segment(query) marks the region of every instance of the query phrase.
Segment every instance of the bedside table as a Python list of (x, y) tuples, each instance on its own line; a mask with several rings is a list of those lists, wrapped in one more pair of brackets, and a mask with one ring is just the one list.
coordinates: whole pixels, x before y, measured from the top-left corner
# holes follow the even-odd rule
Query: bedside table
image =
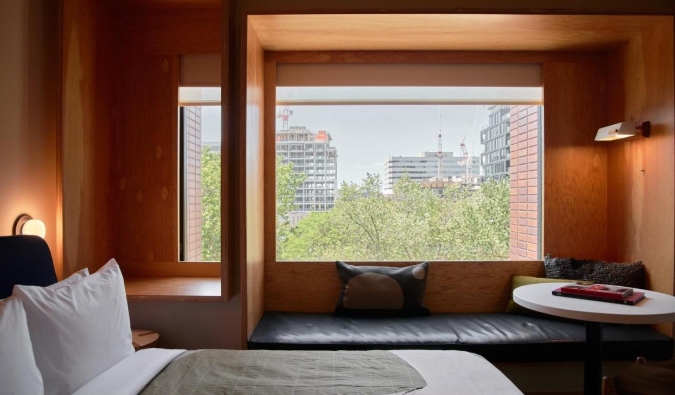
[(152, 348), (156, 347), (159, 339), (159, 334), (151, 330), (137, 329), (132, 329), (132, 344), (136, 351), (147, 348)]

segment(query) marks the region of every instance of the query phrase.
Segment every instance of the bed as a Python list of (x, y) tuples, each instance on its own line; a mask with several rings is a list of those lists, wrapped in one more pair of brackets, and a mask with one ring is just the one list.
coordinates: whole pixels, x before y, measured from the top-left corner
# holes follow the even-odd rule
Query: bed
[[(168, 349), (149, 349), (133, 352), (127, 304), (119, 266), (112, 260), (91, 276), (85, 269), (57, 283), (48, 247), (42, 239), (30, 236), (0, 236), (0, 305), (0, 354), (5, 363), (0, 371), (0, 380), (8, 393), (37, 394), (115, 395), (196, 394), (230, 393), (235, 394), (353, 394), (486, 394), (503, 395), (522, 394), (514, 384), (484, 358), (468, 352), (431, 350), (353, 351), (186, 350)], [(12, 329), (23, 317), (25, 330)], [(7, 365), (7, 354), (16, 362)], [(23, 332), (27, 334), (22, 337), (14, 334)]]

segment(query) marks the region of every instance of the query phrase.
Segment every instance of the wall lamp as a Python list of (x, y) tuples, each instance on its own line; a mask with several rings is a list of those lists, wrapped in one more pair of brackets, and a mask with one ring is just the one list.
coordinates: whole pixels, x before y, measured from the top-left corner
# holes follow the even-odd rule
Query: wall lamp
[(14, 221), (13, 235), (33, 235), (38, 236), (44, 239), (46, 233), (46, 229), (45, 225), (41, 220), (37, 219), (33, 219), (30, 215), (26, 214), (22, 214)]
[(612, 125), (600, 128), (596, 134), (595, 141), (612, 141), (622, 139), (630, 138), (649, 137), (650, 133), (650, 121), (640, 123), (626, 122), (622, 122)]

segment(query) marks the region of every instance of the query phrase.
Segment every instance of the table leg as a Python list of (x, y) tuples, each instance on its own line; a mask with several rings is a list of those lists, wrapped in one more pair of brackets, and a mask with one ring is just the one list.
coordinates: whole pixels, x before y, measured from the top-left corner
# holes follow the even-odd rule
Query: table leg
[(601, 395), (602, 387), (602, 323), (596, 322), (586, 322), (585, 358), (584, 369), (584, 395)]

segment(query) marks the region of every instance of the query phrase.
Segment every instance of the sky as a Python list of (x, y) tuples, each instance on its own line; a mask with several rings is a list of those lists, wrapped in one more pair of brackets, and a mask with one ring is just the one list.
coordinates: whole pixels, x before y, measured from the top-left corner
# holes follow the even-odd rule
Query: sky
[[(304, 126), (313, 132), (324, 130), (330, 133), (332, 140), (331, 145), (337, 148), (338, 160), (337, 170), (338, 186), (342, 181), (359, 183), (368, 172), (384, 175), (384, 165), (389, 156), (419, 156), (425, 151), (437, 151), (439, 129), (442, 135), (443, 151), (451, 151), (457, 157), (461, 156), (460, 144), (463, 140), (471, 156), (479, 156), (483, 147), (480, 143), (480, 130), (488, 124), (488, 111), (486, 105), (346, 105), (339, 106), (327, 105), (298, 106), (288, 106), (293, 112), (289, 119), (289, 126)], [(202, 110), (202, 139), (206, 142), (220, 141), (220, 106), (210, 107), (205, 106)], [(282, 120), (277, 118), (277, 130), (282, 129)]]

